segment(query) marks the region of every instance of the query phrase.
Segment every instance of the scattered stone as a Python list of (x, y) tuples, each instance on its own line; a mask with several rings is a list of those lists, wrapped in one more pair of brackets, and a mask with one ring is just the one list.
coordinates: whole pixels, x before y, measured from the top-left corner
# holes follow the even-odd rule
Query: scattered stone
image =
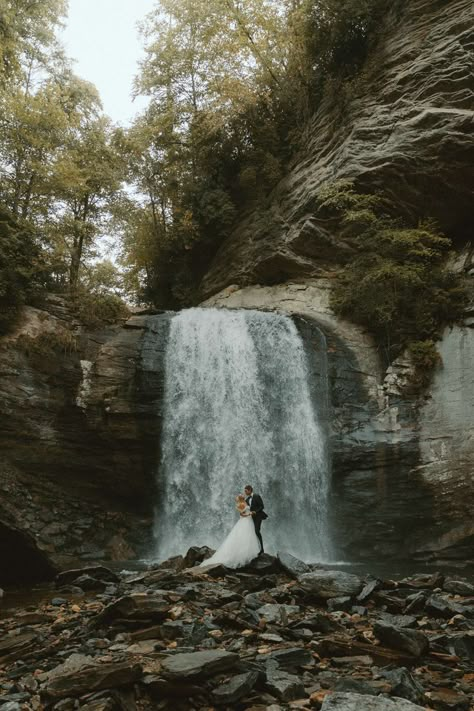
[(443, 711), (469, 711), (471, 708), (469, 697), (461, 692), (458, 692), (450, 688), (440, 688), (426, 693), (430, 703), (436, 710)]
[(288, 605), (266, 604), (256, 610), (257, 614), (265, 619), (270, 623), (277, 622), (275, 623), (287, 624), (289, 616), (296, 615), (300, 610), (300, 606)]
[(425, 608), (427, 612), (435, 617), (442, 618), (450, 618), (458, 614), (464, 614), (465, 610), (463, 606), (449, 601), (438, 595), (431, 595), (425, 603)]
[(381, 583), (377, 578), (368, 582), (357, 597), (357, 602), (363, 602), (369, 598), (374, 591), (380, 587)]
[(425, 634), (421, 631), (404, 628), (400, 628), (381, 622), (376, 622), (374, 626), (374, 632), (381, 642), (389, 646), (406, 652), (416, 657), (418, 657), (426, 653), (429, 648), (429, 641)]
[(44, 690), (44, 695), (51, 699), (69, 696), (78, 696), (87, 692), (132, 684), (140, 679), (142, 675), (142, 665), (132, 662), (112, 662), (93, 665), (62, 675), (57, 675), (49, 679)]
[(104, 608), (97, 616), (94, 621), (95, 626), (100, 626), (101, 624), (108, 623), (115, 618), (161, 620), (166, 618), (171, 607), (171, 605), (160, 596), (149, 595), (145, 593), (138, 593), (125, 596), (114, 601)]
[(162, 663), (162, 672), (165, 677), (176, 679), (192, 679), (200, 677), (208, 677), (231, 669), (235, 667), (239, 661), (239, 657), (237, 654), (220, 650), (210, 650), (208, 651), (200, 651), (192, 653), (177, 654), (169, 659), (165, 659)]
[(424, 688), (417, 682), (406, 668), (403, 667), (383, 672), (383, 676), (390, 682), (393, 696), (404, 698), (414, 703), (422, 703), (424, 699)]
[(248, 694), (253, 689), (257, 682), (259, 677), (258, 672), (251, 671), (234, 677), (229, 681), (217, 687), (213, 692), (214, 703), (223, 705), (236, 703), (240, 699)]
[(211, 556), (214, 552), (210, 547), (204, 546), (199, 547), (197, 546), (193, 546), (188, 549), (183, 561), (184, 568), (189, 568), (199, 564)]
[(361, 592), (363, 585), (361, 579), (354, 575), (340, 571), (326, 570), (316, 570), (309, 573), (302, 574), (298, 578), (298, 582), (304, 591), (318, 598), (323, 599), (337, 598), (343, 596), (353, 596), (357, 595)]
[(277, 557), (282, 567), (291, 577), (296, 578), (305, 573), (309, 573), (311, 569), (310, 566), (305, 563), (297, 558), (288, 553), (284, 552), (278, 552)]
[(414, 704), (409, 701), (402, 699), (389, 699), (351, 693), (337, 692), (336, 693), (327, 695), (322, 703), (321, 711), (424, 711), (423, 707)]
[(343, 597), (338, 597), (332, 598), (327, 601), (327, 607), (331, 612), (336, 611), (349, 611), (352, 606), (352, 598), (347, 596)]
[(474, 596), (474, 585), (466, 581), (453, 578), (447, 578), (443, 585), (443, 590), (454, 594), (458, 594), (464, 596)]
[(284, 672), (277, 668), (271, 668), (267, 670), (267, 676), (265, 685), (265, 689), (271, 694), (281, 701), (286, 702), (301, 698), (305, 696), (305, 690), (302, 682), (297, 676)]
[(262, 659), (265, 661), (270, 660), (276, 662), (280, 668), (290, 671), (303, 666), (310, 665), (313, 661), (311, 653), (303, 647), (296, 647), (292, 648), (286, 648), (273, 651), (266, 655), (262, 655)]
[(55, 580), (58, 587), (76, 582), (78, 577), (85, 576), (89, 576), (100, 581), (111, 582), (119, 582), (120, 577), (108, 568), (100, 565), (98, 566), (90, 566), (82, 568), (69, 570), (61, 572), (57, 575)]

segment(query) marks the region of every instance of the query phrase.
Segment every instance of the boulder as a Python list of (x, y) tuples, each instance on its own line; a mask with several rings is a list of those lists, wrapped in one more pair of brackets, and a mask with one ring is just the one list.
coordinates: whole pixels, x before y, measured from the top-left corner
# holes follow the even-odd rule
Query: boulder
[(228, 681), (215, 688), (213, 692), (213, 698), (215, 703), (219, 705), (226, 705), (235, 703), (252, 691), (258, 680), (259, 676), (258, 672), (251, 671), (233, 677)]
[(235, 667), (239, 660), (238, 654), (221, 650), (209, 650), (189, 653), (177, 654), (162, 662), (162, 673), (165, 678), (174, 679), (192, 680), (196, 678), (212, 676), (221, 672), (227, 671)]
[(354, 693), (337, 692), (326, 696), (321, 707), (321, 711), (420, 711), (424, 711), (424, 707), (414, 704), (409, 701), (402, 699), (389, 699)]
[(301, 588), (307, 593), (317, 598), (324, 599), (336, 598), (346, 596), (356, 596), (361, 592), (363, 585), (362, 580), (355, 575), (335, 570), (317, 570), (303, 574), (298, 577), (298, 582)]
[(90, 665), (62, 674), (56, 674), (49, 679), (42, 693), (49, 699), (59, 699), (70, 696), (78, 696), (87, 692), (133, 684), (142, 677), (142, 669), (141, 665), (132, 661), (125, 661)]
[(265, 689), (279, 700), (283, 702), (287, 702), (305, 697), (305, 691), (303, 683), (297, 676), (284, 672), (277, 668), (272, 668), (267, 670), (266, 676)]
[(294, 578), (298, 578), (298, 576), (311, 571), (311, 569), (309, 565), (290, 554), (285, 552), (278, 552), (277, 557), (282, 567), (290, 576)]
[(424, 689), (414, 678), (408, 670), (407, 668), (402, 667), (391, 670), (382, 672), (384, 678), (390, 682), (392, 688), (391, 691), (393, 696), (403, 698), (415, 703), (422, 703), (424, 699)]
[(414, 630), (406, 628), (399, 628), (389, 624), (380, 622), (376, 622), (374, 626), (374, 633), (382, 643), (387, 645), (392, 648), (406, 652), (415, 657), (421, 656), (427, 652), (429, 648), (429, 643), (428, 639), (424, 633), (418, 630)]

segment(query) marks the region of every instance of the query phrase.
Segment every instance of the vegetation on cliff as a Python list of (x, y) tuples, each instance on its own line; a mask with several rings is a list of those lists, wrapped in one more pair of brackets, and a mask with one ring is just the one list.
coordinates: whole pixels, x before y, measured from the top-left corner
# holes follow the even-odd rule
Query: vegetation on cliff
[(356, 193), (351, 181), (340, 181), (323, 187), (318, 196), (318, 214), (332, 223), (339, 236), (356, 249), (355, 255), (337, 274), (332, 295), (333, 306), (338, 313), (365, 327), (373, 333), (387, 364), (408, 347), (419, 372), (428, 376), (439, 359), (435, 344), (443, 326), (454, 323), (461, 317), (468, 300), (468, 294), (460, 274), (450, 269), (446, 263), (452, 241), (441, 234), (434, 223), (426, 222), (415, 225), (408, 225), (388, 214), (391, 206), (379, 196)]

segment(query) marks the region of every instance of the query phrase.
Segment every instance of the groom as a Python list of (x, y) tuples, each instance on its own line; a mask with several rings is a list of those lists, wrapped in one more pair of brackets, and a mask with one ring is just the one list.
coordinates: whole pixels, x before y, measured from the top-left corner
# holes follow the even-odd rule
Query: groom
[(250, 512), (252, 516), (256, 534), (260, 544), (260, 556), (264, 553), (262, 537), (260, 530), (262, 521), (269, 517), (267, 515), (264, 511), (264, 507), (262, 499), (259, 494), (253, 494), (253, 487), (250, 485), (246, 485), (244, 490), (246, 498), (246, 502), (250, 508)]

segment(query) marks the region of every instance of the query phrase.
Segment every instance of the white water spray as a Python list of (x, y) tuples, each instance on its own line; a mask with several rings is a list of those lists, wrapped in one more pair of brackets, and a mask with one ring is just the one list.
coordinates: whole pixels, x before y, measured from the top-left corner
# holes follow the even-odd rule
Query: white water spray
[[(177, 314), (171, 321), (165, 364), (165, 395), (162, 440), (162, 455), (158, 478), (159, 501), (156, 512), (157, 555), (160, 559), (186, 551), (190, 545), (218, 546), (236, 520), (234, 497), (249, 482), (262, 497), (269, 517), (261, 526), (266, 551), (286, 550), (306, 560), (328, 559), (329, 551), (327, 512), (329, 478), (326, 438), (311, 397), (308, 368), (302, 340), (293, 321), (285, 316), (255, 311), (230, 311), (219, 309), (190, 309)], [(327, 390), (326, 378), (315, 399), (325, 405)]]

